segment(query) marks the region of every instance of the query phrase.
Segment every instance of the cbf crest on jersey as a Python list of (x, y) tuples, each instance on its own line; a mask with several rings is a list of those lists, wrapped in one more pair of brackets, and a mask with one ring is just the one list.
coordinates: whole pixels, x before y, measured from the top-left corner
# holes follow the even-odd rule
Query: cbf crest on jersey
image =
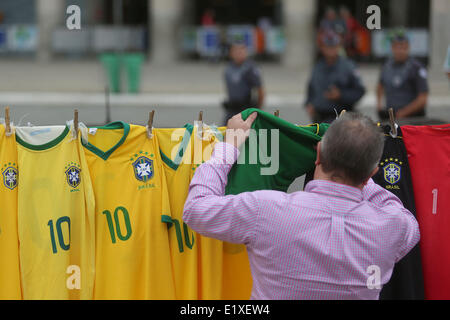
[(77, 188), (81, 182), (81, 176), (80, 174), (81, 170), (79, 165), (73, 162), (70, 162), (65, 168), (66, 182), (67, 180), (68, 185), (72, 187), (73, 188)]
[(12, 190), (16, 188), (18, 183), (18, 172), (16, 164), (9, 162), (11, 163), (4, 164), (2, 168), (2, 172), (3, 182), (4, 186), (9, 189)]
[(387, 159), (383, 160), (385, 161), (380, 162), (380, 166), (382, 167), (384, 180), (391, 186), (387, 187), (389, 189), (399, 189), (399, 186), (396, 184), (400, 181), (401, 177), (401, 167), (403, 163), (396, 158), (391, 158)]
[(146, 182), (153, 178), (154, 172), (153, 160), (149, 158), (154, 156), (153, 154), (149, 155), (148, 152), (139, 151), (139, 154), (135, 154), (131, 159), (135, 177), (139, 181)]

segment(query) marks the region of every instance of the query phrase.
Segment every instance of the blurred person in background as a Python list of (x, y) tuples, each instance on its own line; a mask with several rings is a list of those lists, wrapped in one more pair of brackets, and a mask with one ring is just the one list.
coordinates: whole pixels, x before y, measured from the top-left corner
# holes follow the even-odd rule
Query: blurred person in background
[(338, 16), (336, 11), (335, 9), (331, 7), (327, 7), (325, 11), (324, 18), (321, 20), (319, 28), (319, 32), (322, 33), (332, 31), (336, 33), (340, 36), (343, 37), (346, 32), (346, 24), (344, 20), (340, 17)]
[[(410, 50), (409, 41), (404, 31), (398, 30), (394, 32), (391, 38), (392, 57), (388, 58), (381, 71), (377, 88), (377, 109), (380, 119), (384, 120), (389, 118), (387, 110), (392, 107), (397, 119), (412, 117), (421, 117), (425, 116), (425, 110), (427, 102), (429, 89), (427, 72), (424, 66), (418, 61), (410, 56)], [(386, 104), (382, 105), (384, 96)]]
[(267, 46), (266, 41), (266, 36), (270, 31), (272, 28), (272, 23), (270, 18), (266, 17), (260, 17), (258, 20), (257, 25), (255, 29), (256, 45), (256, 50), (257, 54), (262, 55), (265, 53), (266, 47)]
[(205, 10), (202, 16), (202, 26), (214, 26), (215, 24), (215, 14), (214, 10), (210, 9), (206, 9), (208, 10)]
[(366, 92), (355, 66), (351, 61), (344, 57), (339, 56), (339, 52), (341, 47), (340, 37), (332, 31), (328, 31), (321, 36), (319, 44), (319, 48), (322, 56), (314, 66), (307, 90), (307, 97), (305, 103), (306, 109), (312, 121), (317, 123), (324, 122), (332, 122), (336, 117), (336, 113), (340, 113), (343, 109), (350, 111), (354, 109), (354, 106)]
[(447, 75), (449, 80), (450, 80), (450, 45), (449, 45), (447, 50), (447, 54), (444, 65), (444, 71), (445, 71)]
[(345, 49), (346, 53), (348, 57), (353, 57), (358, 55), (358, 34), (363, 27), (361, 25), (353, 16), (348, 8), (342, 5), (339, 10), (339, 15), (341, 19), (345, 22), (346, 27), (346, 31), (343, 37), (343, 45)]
[(230, 56), (231, 60), (225, 70), (224, 75), (227, 93), (227, 99), (223, 104), (226, 113), (224, 123), (226, 124), (229, 119), (236, 114), (248, 108), (260, 108), (263, 106), (265, 93), (263, 88), (262, 79), (259, 69), (252, 60), (248, 58), (248, 53), (246, 45), (241, 41), (235, 41), (230, 48)]

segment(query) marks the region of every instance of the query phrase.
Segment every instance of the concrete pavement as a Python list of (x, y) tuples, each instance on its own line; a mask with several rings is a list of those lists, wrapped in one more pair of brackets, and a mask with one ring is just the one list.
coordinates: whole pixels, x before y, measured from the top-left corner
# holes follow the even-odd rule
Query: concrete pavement
[[(79, 108), (80, 119), (88, 124), (103, 124), (106, 120), (104, 88), (107, 80), (100, 63), (93, 61), (57, 61), (48, 64), (16, 60), (0, 60), (0, 108), (9, 104), (14, 122), (22, 124), (29, 122), (38, 125), (61, 123), (73, 117), (73, 109)], [(122, 94), (110, 96), (111, 116), (110, 120), (121, 120), (141, 124), (145, 123), (149, 110), (156, 109), (155, 126), (166, 127), (177, 127), (196, 119), (199, 111), (204, 110), (205, 122), (221, 124), (223, 115), (220, 105), (224, 98), (224, 87), (222, 77), (224, 64), (190, 63), (162, 66), (145, 64), (143, 68), (141, 94)], [(309, 119), (301, 106), (304, 100), (306, 86), (310, 70), (305, 71), (285, 68), (275, 64), (261, 64), (267, 96), (265, 107), (269, 112), (280, 108), (281, 117), (300, 124), (307, 124)], [(447, 77), (443, 74), (430, 74), (430, 85), (431, 91), (428, 112), (429, 117), (450, 123), (450, 86)], [(359, 72), (368, 91), (359, 104), (358, 109), (376, 119), (374, 91), (378, 77), (378, 66), (362, 66)]]
[[(57, 60), (50, 63), (43, 63), (26, 60), (12, 60), (2, 59), (0, 63), (0, 92), (73, 92), (94, 93), (103, 92), (106, 82), (106, 78), (101, 64), (94, 60), (83, 61)], [(218, 64), (201, 62), (196, 63), (181, 63), (163, 66), (147, 63), (143, 65), (141, 93), (212, 93), (217, 94), (223, 92), (223, 71), (225, 66), (222, 62)], [(300, 94), (305, 92), (307, 82), (311, 70), (301, 70), (293, 68), (287, 68), (274, 63), (260, 64), (266, 89), (269, 93), (280, 94)], [(379, 65), (360, 65), (360, 74), (369, 93), (374, 91), (379, 75)], [(430, 86), (434, 94), (441, 96), (450, 94), (450, 85), (444, 72), (430, 75)]]

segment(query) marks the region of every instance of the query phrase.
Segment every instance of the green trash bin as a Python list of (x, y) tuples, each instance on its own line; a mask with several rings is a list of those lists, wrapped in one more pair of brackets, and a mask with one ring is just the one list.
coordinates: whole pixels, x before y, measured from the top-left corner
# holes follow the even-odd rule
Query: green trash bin
[(121, 56), (117, 53), (106, 53), (101, 55), (100, 54), (100, 59), (105, 69), (108, 79), (109, 84), (110, 92), (115, 93), (119, 93), (120, 91), (121, 75), (120, 77), (121, 71)]
[(141, 70), (142, 65), (144, 60), (144, 54), (140, 53), (129, 53), (123, 55), (123, 60), (126, 70), (128, 81), (128, 93), (138, 93), (140, 88)]

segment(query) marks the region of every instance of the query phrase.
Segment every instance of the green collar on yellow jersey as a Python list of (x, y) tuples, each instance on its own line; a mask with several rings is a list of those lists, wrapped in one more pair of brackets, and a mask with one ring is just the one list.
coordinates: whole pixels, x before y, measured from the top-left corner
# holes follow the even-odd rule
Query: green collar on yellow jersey
[(40, 145), (34, 145), (26, 142), (22, 139), (16, 133), (16, 141), (21, 145), (29, 149), (34, 150), (40, 151), (52, 148), (58, 144), (66, 137), (70, 130), (68, 126), (65, 126), (65, 128), (61, 134), (59, 136), (52, 140), (44, 144)]
[(160, 150), (160, 154), (163, 161), (165, 163), (171, 168), (174, 170), (177, 170), (182, 160), (186, 147), (188, 144), (190, 140), (191, 134), (192, 136), (193, 126), (190, 124), (186, 124), (184, 127), (186, 128), (185, 133), (181, 142), (177, 153), (175, 159), (173, 159), (173, 160), (166, 155), (162, 152), (161, 147)]
[(111, 148), (105, 152), (88, 142), (87, 144), (83, 143), (83, 146), (104, 160), (107, 160), (112, 153), (119, 147), (123, 144), (126, 139), (128, 135), (130, 130), (130, 126), (129, 124), (122, 121), (118, 121), (105, 125), (106, 126), (95, 127), (93, 128), (110, 130), (119, 129), (123, 129), (123, 135), (121, 139)]

